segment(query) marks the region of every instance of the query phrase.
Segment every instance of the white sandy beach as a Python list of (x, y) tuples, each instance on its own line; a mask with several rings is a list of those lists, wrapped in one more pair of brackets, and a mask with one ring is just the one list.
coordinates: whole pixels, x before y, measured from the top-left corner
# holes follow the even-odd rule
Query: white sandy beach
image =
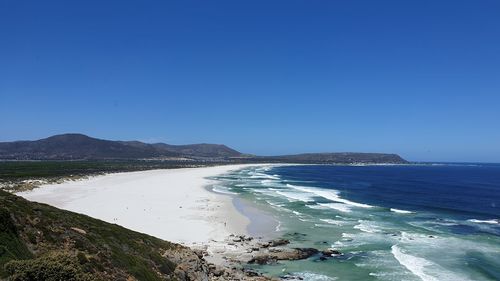
[(246, 234), (246, 230), (249, 220), (235, 209), (230, 196), (211, 192), (204, 188), (211, 183), (206, 177), (215, 176), (233, 170), (243, 168), (250, 165), (230, 165), (226, 166), (157, 170), (111, 174), (93, 177), (87, 180), (65, 182), (61, 184), (46, 185), (29, 192), (17, 193), (21, 196), (29, 200), (48, 204), (60, 208), (84, 214), (137, 231), (149, 234), (165, 240), (191, 245), (207, 242), (213, 240), (221, 240), (231, 234)]

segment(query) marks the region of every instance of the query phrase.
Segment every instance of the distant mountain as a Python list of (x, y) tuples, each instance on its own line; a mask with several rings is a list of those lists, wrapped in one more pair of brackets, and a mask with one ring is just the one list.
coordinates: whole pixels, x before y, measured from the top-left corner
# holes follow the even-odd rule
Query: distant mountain
[(230, 157), (241, 156), (242, 154), (224, 145), (208, 144), (176, 145), (170, 145), (161, 143), (153, 144), (149, 144), (137, 141), (114, 141), (98, 139), (80, 134), (62, 134), (39, 140), (33, 141), (26, 141), (4, 142), (0, 143), (0, 159), (19, 160), (65, 160), (88, 159), (134, 159), (168, 157)]
[(256, 156), (241, 153), (224, 145), (218, 144), (207, 144), (173, 145), (162, 143), (150, 144), (138, 141), (114, 141), (98, 139), (80, 134), (62, 134), (35, 141), (0, 142), (0, 159), (7, 160), (101, 160), (124, 159), (147, 159), (170, 158), (189, 158), (195, 160), (230, 160), (234, 162), (252, 163), (273, 162), (304, 163), (406, 163), (408, 162), (396, 154), (372, 153), (313, 153), (277, 156)]
[(355, 163), (364, 164), (382, 164), (386, 163), (397, 164), (404, 164), (409, 162), (396, 154), (376, 153), (361, 153), (346, 152), (342, 153), (310, 153), (291, 155), (260, 157), (262, 161), (274, 162), (276, 161), (298, 163), (323, 163), (328, 164), (328, 163), (351, 164)]
[(202, 144), (180, 145), (172, 145), (161, 143), (156, 143), (151, 145), (159, 150), (167, 151), (177, 153), (181, 155), (186, 155), (202, 157), (235, 157), (243, 155), (239, 152), (224, 145), (218, 144), (208, 144), (204, 143)]

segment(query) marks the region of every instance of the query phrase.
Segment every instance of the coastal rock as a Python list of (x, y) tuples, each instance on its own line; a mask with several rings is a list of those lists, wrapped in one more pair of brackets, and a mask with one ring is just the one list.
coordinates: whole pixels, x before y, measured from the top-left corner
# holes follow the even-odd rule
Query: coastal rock
[(254, 270), (246, 269), (234, 266), (232, 267), (221, 265), (217, 265), (207, 262), (203, 257), (199, 258), (200, 251), (197, 253), (189, 248), (181, 247), (174, 251), (169, 251), (165, 253), (165, 257), (167, 257), (176, 263), (176, 267), (174, 273), (175, 280), (186, 281), (191, 281), (195, 280), (204, 281), (232, 281), (236, 280), (245, 281), (267, 281), (276, 280), (276, 279), (264, 276)]
[(285, 239), (279, 238), (281, 239), (277, 239), (273, 240), (263, 243), (260, 244), (260, 247), (263, 248), (275, 247), (282, 246), (289, 244), (291, 242), (287, 239)]
[(340, 255), (343, 254), (339, 251), (334, 249), (329, 249), (325, 250), (321, 251), (321, 252), (323, 256), (327, 256), (331, 257), (332, 256)]
[(256, 277), (262, 275), (257, 272), (253, 270), (249, 269), (243, 269), (243, 271), (246, 275), (247, 276), (252, 277)]
[(192, 249), (193, 251), (198, 257), (199, 258), (201, 259), (202, 258), (208, 254), (205, 250), (197, 249)]
[(339, 251), (334, 249), (328, 249), (326, 250), (321, 251), (321, 257), (320, 255), (319, 260), (323, 261), (333, 257), (340, 256), (343, 254)]
[(250, 264), (254, 263), (262, 265), (265, 264), (271, 264), (275, 263), (280, 260), (296, 260), (305, 259), (319, 253), (318, 249), (310, 248), (293, 248), (291, 249), (283, 248), (278, 250), (270, 252), (259, 254), (252, 257), (248, 262)]
[(262, 265), (269, 264), (273, 264), (277, 262), (277, 258), (276, 260), (272, 255), (266, 254), (263, 254), (255, 256), (250, 260), (247, 262), (250, 264), (257, 264)]

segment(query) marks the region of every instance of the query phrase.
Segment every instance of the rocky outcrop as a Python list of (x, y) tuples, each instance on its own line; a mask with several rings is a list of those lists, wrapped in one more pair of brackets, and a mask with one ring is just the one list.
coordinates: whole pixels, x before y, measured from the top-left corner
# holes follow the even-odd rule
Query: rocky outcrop
[(281, 239), (277, 239), (273, 240), (263, 243), (262, 243), (259, 245), (263, 248), (273, 247), (282, 246), (289, 244), (291, 242), (287, 239), (285, 239), (279, 238)]
[(263, 275), (255, 271), (235, 266), (231, 267), (219, 265), (216, 265), (207, 261), (204, 257), (208, 253), (198, 250), (194, 250), (184, 247), (173, 251), (170, 250), (165, 252), (164, 257), (172, 261), (177, 265), (174, 271), (174, 275), (177, 280), (184, 281), (190, 281), (194, 280), (205, 281), (231, 281), (235, 280), (246, 281), (266, 281), (277, 280)]
[(296, 260), (305, 259), (319, 253), (318, 249), (310, 248), (281, 248), (279, 249), (274, 249), (273, 251), (269, 251), (265, 253), (260, 253), (251, 258), (247, 263), (254, 263), (262, 265), (265, 264), (270, 264), (275, 263), (280, 260)]
[[(238, 268), (245, 267), (246, 264), (255, 264), (262, 265), (279, 263), (280, 261), (291, 260), (299, 260), (314, 257), (321, 261), (337, 256), (342, 254), (338, 250), (332, 249), (319, 250), (315, 248), (311, 248), (289, 247), (290, 240), (284, 238), (280, 238), (267, 241), (242, 235), (236, 236), (232, 235), (223, 242), (213, 242), (204, 246), (197, 251), (200, 256), (204, 256), (208, 259), (223, 260), (227, 267), (232, 268)], [(253, 275), (256, 273), (247, 271), (246, 275)], [(293, 235), (303, 237), (298, 232)]]

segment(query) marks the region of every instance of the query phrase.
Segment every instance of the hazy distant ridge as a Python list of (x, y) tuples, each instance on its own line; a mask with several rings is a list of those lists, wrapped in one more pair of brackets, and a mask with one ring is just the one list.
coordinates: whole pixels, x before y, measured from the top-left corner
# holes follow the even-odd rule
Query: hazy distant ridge
[(388, 163), (400, 164), (409, 163), (404, 159), (397, 154), (379, 153), (367, 153), (345, 152), (338, 153), (308, 153), (292, 155), (288, 155), (267, 157), (260, 157), (263, 159), (268, 159), (279, 160), (287, 162), (314, 163), (376, 163), (381, 163), (379, 164)]

